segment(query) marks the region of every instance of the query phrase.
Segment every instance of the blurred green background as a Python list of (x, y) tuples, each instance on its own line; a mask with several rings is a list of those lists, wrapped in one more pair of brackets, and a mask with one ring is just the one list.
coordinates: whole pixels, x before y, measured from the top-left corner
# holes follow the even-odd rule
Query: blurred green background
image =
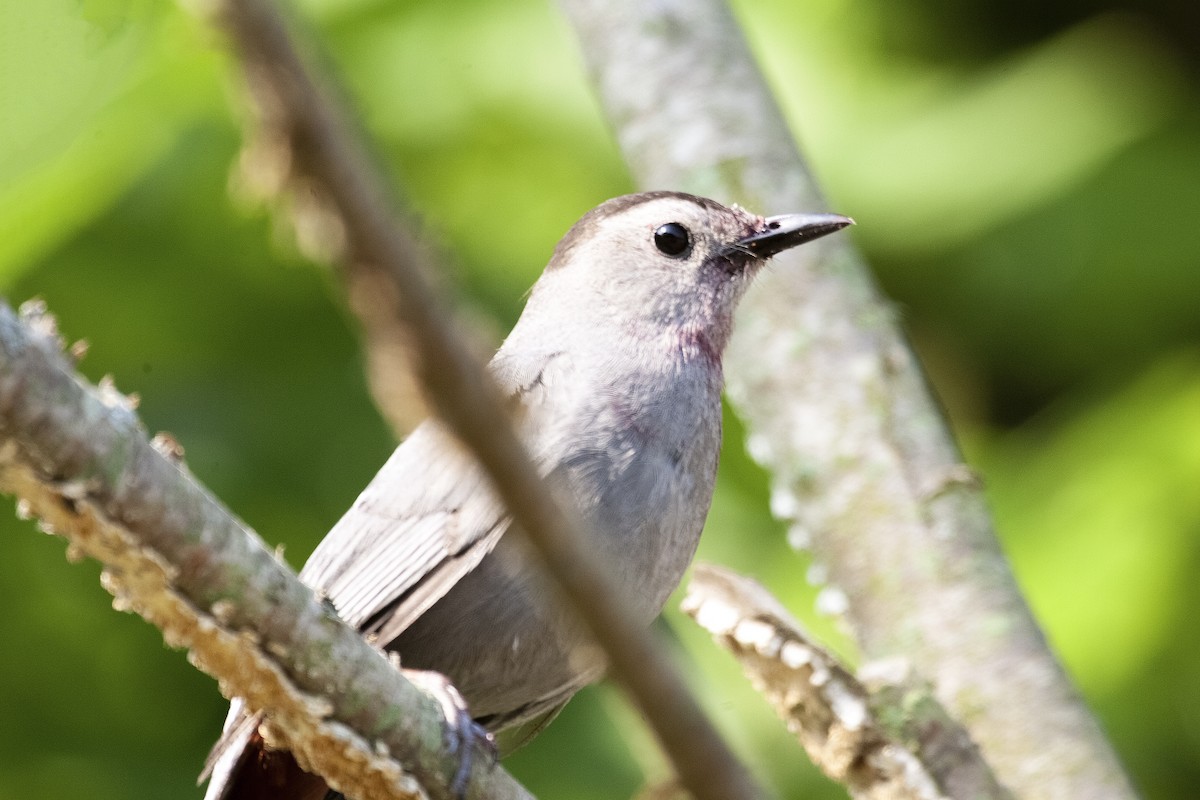
[[(739, 0), (734, 6), (830, 198), (830, 209), (856, 216), (854, 235), (902, 312), (971, 460), (985, 475), (1006, 548), (1047, 633), (1110, 734), (1139, 787), (1151, 798), (1200, 797), (1200, 580), (1200, 359), (1200, 19), (1200, 6), (1180, 0), (1052, 0), (1048, 2)], [(394, 446), (365, 391), (354, 329), (332, 275), (298, 256), (275, 220), (229, 192), (245, 106), (217, 36), (174, 5), (156, 0), (43, 0), (0, 4), (0, 291), (14, 302), (43, 296), (68, 336), (92, 343), (81, 370), (139, 394), (147, 428), (170, 431), (184, 444), (192, 471), (297, 566)], [(588, 89), (566, 25), (544, 0), (464, 0), (458, 3), (307, 0), (298, 9), (354, 102), (389, 176), (412, 205), (451, 272), (447, 283), (506, 330), (558, 237), (587, 207), (633, 188)], [(0, 573), (0, 799), (200, 797), (192, 782), (225, 712), (215, 686), (137, 617), (112, 612), (93, 563), (68, 565), (63, 543), (15, 520), (9, 504)], [(584, 692), (544, 736), (509, 762), (534, 791), (555, 798), (624, 798), (660, 767), (636, 718), (610, 687)], [(815, 590), (795, 578), (808, 568), (767, 513), (765, 477), (748, 461), (731, 420), (719, 490), (701, 554), (763, 578), (817, 631), (837, 636), (812, 610)], [(672, 610), (669, 629), (701, 694), (754, 768), (785, 798), (845, 796), (814, 773), (726, 657)]]

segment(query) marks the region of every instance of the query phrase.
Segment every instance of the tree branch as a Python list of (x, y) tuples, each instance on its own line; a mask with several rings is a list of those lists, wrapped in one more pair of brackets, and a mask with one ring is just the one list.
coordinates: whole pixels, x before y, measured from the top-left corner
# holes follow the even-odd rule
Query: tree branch
[(414, 260), (413, 240), (399, 227), (373, 171), (329, 96), (315, 84), (292, 46), (282, 19), (268, 0), (218, 1), (214, 16), (229, 36), (258, 103), (272, 113), (283, 162), (328, 215), (326, 230), (339, 240), (352, 274), (360, 270), (385, 277), (372, 285), (380, 312), (402, 323), (410, 360), (431, 407), (475, 455), (494, 482), (495, 488), (557, 587), (604, 650), (613, 677), (623, 685), (644, 714), (685, 785), (698, 799), (725, 800), (759, 797), (759, 789), (716, 732), (651, 632), (631, 622), (624, 598), (613, 591), (606, 572), (564, 512), (556, 506), (513, 432), (495, 387), (456, 334)]
[(722, 568), (698, 564), (683, 602), (683, 610), (737, 658), (749, 678), (804, 747), (815, 764), (861, 800), (932, 800), (943, 798), (1007, 800), (1010, 796), (996, 781), (968, 734), (929, 696), (928, 688), (892, 681), (885, 685), (867, 686), (811, 638), (774, 597), (756, 582)]
[[(135, 611), (162, 630), (169, 645), (186, 648), (194, 665), (217, 678), (226, 696), (240, 696), (267, 714), (298, 759), (350, 796), (380, 798), (448, 798), (461, 755), (453, 751), (438, 702), (415, 687), (315, 596), (261, 541), (203, 488), (167, 448), (149, 443), (127, 399), (105, 382), (97, 391), (75, 377), (54, 331), (53, 321), (39, 304), (25, 304), (21, 320), (0, 303), (0, 490), (18, 495), (20, 513), (40, 517), (44, 526), (69, 540), (68, 557), (90, 556), (104, 564), (103, 585), (114, 595), (116, 608)], [(529, 800), (529, 796), (503, 769), (474, 769), (464, 797)]]
[[(996, 541), (979, 486), (965, 467), (888, 305), (844, 237), (835, 237), (780, 255), (743, 302), (727, 359), (728, 393), (748, 425), (750, 453), (773, 472), (773, 510), (792, 524), (793, 539), (805, 541), (828, 571), (834, 596), (846, 599), (846, 615), (869, 659), (904, 655), (932, 682), (939, 699), (965, 722), (1002, 781), (1026, 798), (1128, 798), (1133, 793), (1111, 748), (1050, 651), (1021, 596)], [(645, 188), (678, 188), (738, 202), (764, 213), (819, 209), (825, 206), (727, 7), (718, 0), (645, 4), (636, 0), (561, 0), (635, 179)]]

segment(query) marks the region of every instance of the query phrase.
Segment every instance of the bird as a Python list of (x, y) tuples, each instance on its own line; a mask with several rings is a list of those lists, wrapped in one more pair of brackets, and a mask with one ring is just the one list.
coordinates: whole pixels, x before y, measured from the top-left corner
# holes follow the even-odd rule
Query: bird
[[(853, 225), (851, 218), (818, 212), (765, 217), (709, 199), (677, 191), (650, 191), (612, 198), (585, 213), (559, 241), (514, 327), (487, 367), (511, 407), (518, 436), (557, 499), (572, 508), (639, 624), (650, 625), (692, 561), (712, 501), (721, 441), (722, 360), (737, 304), (764, 263), (777, 253)], [(480, 730), (508, 734), (515, 747), (537, 734), (578, 690), (601, 677), (605, 664), (567, 609), (554, 602), (485, 473), (440, 421), (431, 417), (405, 439), (310, 556), (299, 576), (347, 622), (410, 669), (444, 674)], [(259, 730), (259, 719), (237, 698), (207, 764), (207, 800), (316, 800), (339, 797), (320, 777), (302, 771), (288, 751), (268, 749)]]

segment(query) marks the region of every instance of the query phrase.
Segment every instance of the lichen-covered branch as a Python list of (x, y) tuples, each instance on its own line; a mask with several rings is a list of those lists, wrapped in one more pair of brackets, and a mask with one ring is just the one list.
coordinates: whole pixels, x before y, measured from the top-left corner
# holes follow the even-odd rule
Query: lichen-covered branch
[[(196, 666), (217, 678), (225, 695), (243, 697), (266, 716), (302, 764), (318, 772), (349, 796), (393, 799), (448, 798), (460, 755), (450, 751), (445, 721), (437, 701), (414, 687), (355, 631), (349, 628), (178, 462), (176, 449), (148, 441), (127, 399), (108, 384), (92, 389), (74, 375), (49, 317), (38, 304), (27, 304), (20, 320), (7, 305), (0, 304), (0, 490), (18, 496), (18, 513), (39, 517), (45, 528), (68, 539), (68, 557), (89, 556), (104, 564), (103, 582), (120, 609), (135, 611), (162, 630), (168, 644), (186, 649)], [(530, 795), (500, 768), (474, 768), (465, 797), (528, 800)]]
[[(1025, 798), (1129, 798), (1133, 793), (1108, 742), (1050, 651), (1024, 602), (998, 546), (977, 480), (965, 467), (898, 325), (845, 236), (782, 254), (751, 290), (741, 308), (725, 364), (729, 396), (747, 424), (750, 453), (773, 473), (773, 511), (792, 525), (792, 540), (808, 545), (829, 576), (832, 595), (845, 599), (845, 616), (867, 658), (907, 657), (932, 684), (940, 701), (965, 723), (1002, 781)], [(824, 210), (824, 204), (728, 8), (721, 0), (643, 3), (638, 0), (561, 0), (604, 107), (635, 178), (642, 187), (688, 190), (743, 204), (760, 213)]]
[(633, 623), (624, 598), (612, 590), (607, 570), (595, 558), (566, 513), (556, 505), (513, 432), (497, 390), (453, 326), (420, 269), (413, 240), (398, 223), (380, 183), (336, 105), (304, 67), (277, 8), (268, 0), (217, 0), (210, 10), (228, 37), (261, 109), (269, 109), (276, 151), (287, 172), (286, 181), (302, 185), (321, 219), (322, 238), (334, 242), (330, 255), (347, 261), (350, 273), (369, 275), (373, 312), (398, 323), (410, 362), (431, 408), (479, 460), (534, 553), (547, 567), (547, 574), (605, 652), (611, 675), (625, 687), (645, 716), (683, 782), (698, 800), (735, 800), (759, 797), (759, 789), (715, 730), (664, 651), (649, 631)]
[(947, 798), (1007, 800), (1009, 794), (1000, 787), (966, 732), (943, 712), (925, 687), (893, 682), (885, 686), (867, 686), (811, 638), (772, 595), (754, 581), (713, 565), (698, 565), (683, 602), (683, 610), (737, 658), (749, 678), (805, 748), (813, 762), (860, 800), (940, 800)]

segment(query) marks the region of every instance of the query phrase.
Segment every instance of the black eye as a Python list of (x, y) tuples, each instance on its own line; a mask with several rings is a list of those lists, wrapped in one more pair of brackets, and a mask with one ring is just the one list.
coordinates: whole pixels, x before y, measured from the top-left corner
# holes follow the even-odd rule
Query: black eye
[(678, 223), (668, 223), (657, 228), (654, 234), (654, 241), (658, 250), (666, 255), (673, 257), (679, 257), (684, 255), (690, 250), (691, 244), (690, 236), (686, 228)]

